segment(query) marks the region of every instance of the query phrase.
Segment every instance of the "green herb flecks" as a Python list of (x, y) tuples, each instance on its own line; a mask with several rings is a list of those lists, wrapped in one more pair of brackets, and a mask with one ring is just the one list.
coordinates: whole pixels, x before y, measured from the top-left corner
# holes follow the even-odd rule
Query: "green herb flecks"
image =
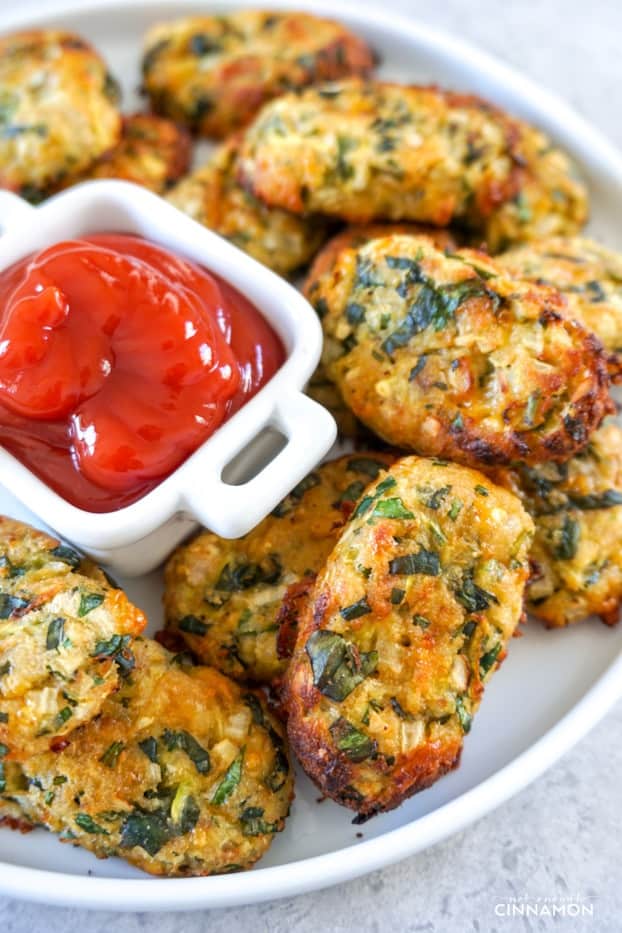
[(572, 560), (576, 555), (579, 544), (581, 531), (579, 523), (569, 515), (565, 515), (563, 523), (561, 527), (555, 535), (553, 552), (556, 559), (561, 560)]
[(109, 657), (112, 658), (120, 669), (122, 673), (126, 674), (134, 668), (135, 664), (135, 660), (132, 652), (129, 646), (132, 640), (130, 635), (124, 635), (114, 634), (110, 639), (98, 642), (91, 656), (99, 658)]
[(240, 815), (240, 822), (242, 826), (242, 831), (244, 835), (249, 837), (276, 833), (279, 827), (277, 823), (269, 823), (263, 820), (265, 810), (260, 807), (246, 807)]
[(46, 650), (50, 651), (54, 650), (58, 650), (64, 639), (64, 627), (65, 621), (61, 616), (51, 621), (48, 626), (46, 637)]
[(347, 719), (340, 717), (330, 727), (330, 733), (338, 749), (342, 752), (352, 761), (357, 763), (376, 756), (377, 752), (377, 742), (354, 727)]
[(313, 633), (307, 642), (305, 649), (311, 663), (314, 685), (324, 695), (338, 702), (342, 701), (370, 674), (376, 669), (378, 658), (377, 652), (373, 651), (367, 653), (361, 652), (353, 645), (337, 633), (319, 629)]
[(225, 773), (212, 798), (212, 803), (216, 805), (221, 805), (228, 799), (239, 784), (241, 779), (245, 750), (244, 746), (240, 752), (230, 765)]
[(159, 851), (175, 834), (168, 820), (168, 815), (164, 810), (146, 811), (136, 807), (127, 817), (121, 827), (121, 847), (127, 849), (137, 846), (143, 849), (153, 858)]
[(186, 753), (195, 766), (198, 773), (205, 774), (209, 772), (211, 765), (209, 753), (191, 734), (184, 730), (176, 731), (166, 729), (162, 735), (162, 739), (168, 751), (179, 749)]
[(475, 583), (473, 571), (466, 571), (460, 583), (454, 590), (456, 598), (467, 611), (471, 613), (486, 611), (492, 603), (499, 605), (497, 597), (479, 586)]
[(502, 649), (502, 645), (499, 641), (494, 647), (489, 650), (480, 658), (479, 669), (481, 678), (484, 678), (494, 665)]
[(0, 619), (10, 619), (16, 617), (24, 612), (30, 604), (29, 600), (17, 596), (13, 596), (5, 593), (0, 593)]
[(93, 819), (90, 815), (81, 812), (76, 815), (74, 819), (76, 824), (87, 833), (95, 835), (109, 835), (108, 831), (97, 823)]
[(472, 722), (472, 717), (465, 705), (464, 700), (464, 696), (457, 696), (455, 703), (457, 716), (464, 733), (466, 734), (470, 731)]
[(51, 555), (57, 559), (69, 565), (74, 570), (78, 569), (82, 559), (80, 554), (70, 546), (61, 544), (50, 551)]
[(440, 558), (437, 552), (423, 548), (416, 552), (400, 556), (389, 561), (389, 573), (392, 575), (410, 575), (419, 574), (431, 576), (438, 576), (441, 571), (441, 567)]
[(321, 484), (321, 479), (318, 473), (312, 472), (300, 481), (272, 512), (275, 517), (282, 517), (291, 512), (302, 499), (307, 491)]
[(186, 615), (179, 621), (178, 626), (181, 631), (198, 636), (203, 636), (207, 633), (209, 626), (194, 615)]
[(141, 750), (152, 763), (158, 763), (158, 745), (157, 740), (153, 737), (148, 737), (138, 742), (138, 745)]
[(271, 554), (264, 558), (260, 563), (242, 562), (235, 564), (226, 564), (221, 572), (215, 587), (216, 591), (233, 592), (242, 591), (258, 585), (272, 585), (278, 583), (281, 577), (282, 569), (279, 559), (276, 555)]
[(371, 613), (372, 611), (367, 601), (366, 597), (362, 597), (360, 600), (340, 610), (340, 614), (344, 620), (351, 621)]
[(125, 747), (123, 741), (114, 741), (105, 751), (101, 756), (99, 760), (102, 763), (107, 767), (111, 769), (115, 768), (117, 764), (119, 756)]
[(402, 520), (410, 519), (414, 518), (414, 514), (405, 506), (401, 498), (395, 497), (377, 501), (372, 513), (372, 517), (377, 517)]
[(78, 617), (84, 617), (103, 603), (105, 598), (104, 594), (90, 593), (82, 593), (80, 597), (80, 601), (78, 609)]

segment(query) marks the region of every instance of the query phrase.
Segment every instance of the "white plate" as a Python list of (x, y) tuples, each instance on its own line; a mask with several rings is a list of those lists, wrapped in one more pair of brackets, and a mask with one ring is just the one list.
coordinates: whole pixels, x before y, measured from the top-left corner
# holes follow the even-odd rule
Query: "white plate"
[[(103, 862), (40, 831), (24, 836), (6, 830), (0, 831), (0, 891), (11, 896), (54, 904), (121, 910), (163, 910), (238, 905), (287, 896), (343, 881), (398, 860), (443, 839), (490, 810), (538, 776), (601, 718), (622, 692), (622, 626), (612, 630), (595, 621), (563, 631), (547, 632), (536, 624), (525, 626), (523, 638), (513, 641), (507, 661), (492, 681), (465, 745), (461, 768), (391, 813), (377, 817), (359, 829), (351, 824), (352, 814), (329, 802), (317, 804), (318, 791), (303, 777), (299, 780), (292, 816), (259, 866), (248, 873), (200, 879), (151, 879), (116, 859)], [(591, 187), (594, 220), (591, 231), (622, 248), (622, 234), (616, 235), (622, 204), (622, 160), (614, 147), (559, 100), (479, 51), (410, 20), (324, 1), (308, 3), (314, 11), (339, 18), (368, 38), (383, 58), (383, 76), (429, 82), (477, 92), (542, 126), (575, 154)], [(19, 19), (18, 5), (0, 16), (0, 30), (23, 25), (58, 25), (82, 33), (100, 48), (125, 86), (125, 108), (136, 106), (140, 36), (155, 19), (182, 15), (190, 11), (249, 5), (200, 2), (59, 2), (64, 13)], [(129, 595), (149, 613), (155, 628), (159, 623), (161, 582), (158, 573), (126, 582)], [(33, 520), (16, 501), (0, 490), (0, 511)], [(305, 7), (297, 0), (289, 6)]]

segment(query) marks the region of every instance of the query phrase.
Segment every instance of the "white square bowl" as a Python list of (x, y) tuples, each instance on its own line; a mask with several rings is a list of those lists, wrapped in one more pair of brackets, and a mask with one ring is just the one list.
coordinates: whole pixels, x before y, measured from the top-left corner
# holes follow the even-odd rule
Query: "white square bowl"
[(138, 575), (155, 568), (198, 523), (227, 538), (240, 537), (262, 520), (326, 453), (335, 440), (336, 426), (328, 411), (301, 393), (319, 361), (322, 339), (321, 326), (311, 306), (291, 285), (220, 237), (206, 229), (152, 193), (135, 185), (118, 181), (88, 182), (56, 196), (35, 209), (14, 195), (0, 191), (0, 272), (24, 256), (60, 241), (103, 231), (137, 234), (207, 268), (231, 284), (256, 306), (284, 342), (286, 360), (269, 382), (156, 488), (131, 505), (106, 513), (89, 513), (70, 504), (0, 446), (0, 473), (4, 485), (62, 537), (124, 575)]

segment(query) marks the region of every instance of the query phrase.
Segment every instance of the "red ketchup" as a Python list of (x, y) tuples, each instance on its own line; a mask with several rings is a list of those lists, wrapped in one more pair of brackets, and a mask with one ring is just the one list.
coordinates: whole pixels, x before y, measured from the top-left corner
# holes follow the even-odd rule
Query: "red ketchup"
[(0, 274), (0, 444), (70, 503), (92, 512), (109, 512), (132, 503), (154, 488), (267, 382), (284, 361), (284, 351), (279, 338), (254, 306), (224, 281), (200, 267), (136, 236), (101, 234), (60, 243), (25, 258)]

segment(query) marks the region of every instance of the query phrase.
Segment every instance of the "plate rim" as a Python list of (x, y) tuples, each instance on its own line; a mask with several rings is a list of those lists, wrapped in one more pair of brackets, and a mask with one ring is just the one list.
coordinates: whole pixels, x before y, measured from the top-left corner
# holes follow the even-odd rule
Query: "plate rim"
[[(237, 906), (289, 897), (341, 883), (399, 861), (449, 837), (499, 806), (542, 774), (602, 719), (622, 694), (622, 649), (582, 696), (550, 729), (509, 763), (471, 789), (422, 816), (376, 837), (319, 855), (242, 874), (179, 879), (145, 877), (136, 879), (95, 877), (33, 868), (0, 862), (0, 892), (11, 897), (57, 906), (123, 911), (191, 910)], [(340, 0), (276, 0), (273, 8), (306, 10), (404, 37), (436, 58), (449, 58), (478, 74), (532, 113), (577, 154), (602, 170), (622, 188), (622, 155), (613, 143), (559, 96), (473, 44), (413, 18), (394, 13), (387, 16), (364, 3), (354, 7)], [(127, 13), (128, 9), (158, 9), (172, 6), (170, 0), (66, 0), (53, 9), (1, 14), (1, 31), (44, 25), (46, 21), (74, 14), (82, 16), (105, 11)], [(248, 0), (222, 0), (213, 4), (214, 8), (248, 7)], [(206, 8), (202, 0), (184, 0), (189, 7)]]

